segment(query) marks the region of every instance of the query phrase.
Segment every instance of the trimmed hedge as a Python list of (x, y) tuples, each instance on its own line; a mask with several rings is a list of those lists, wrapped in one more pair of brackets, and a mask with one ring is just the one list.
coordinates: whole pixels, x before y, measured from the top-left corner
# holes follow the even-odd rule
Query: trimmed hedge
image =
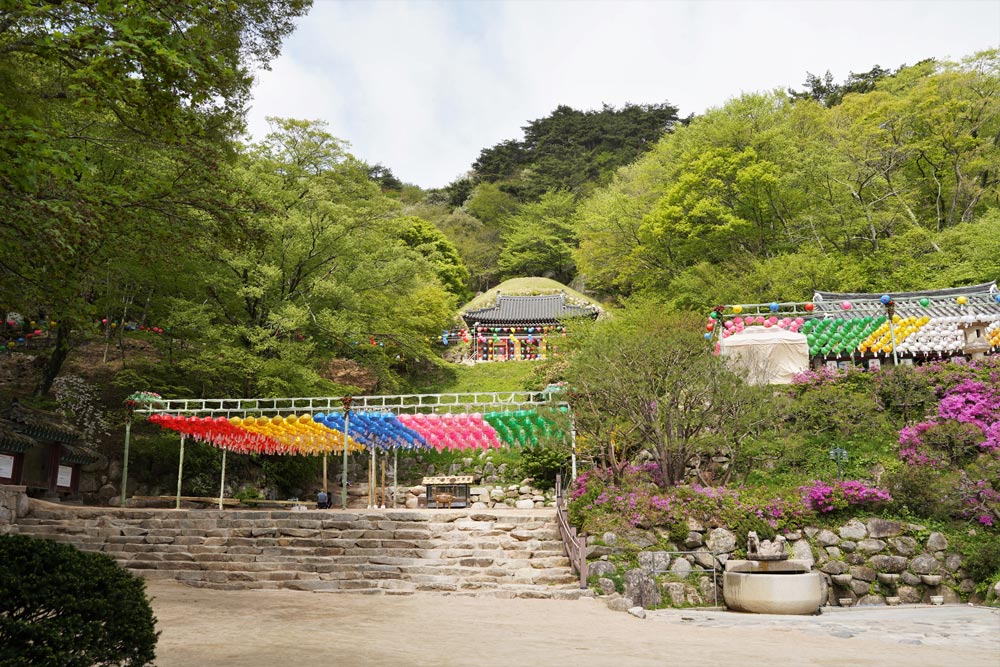
[(80, 551), (68, 545), (16, 535), (0, 536), (0, 667), (76, 667), (107, 666), (138, 667), (152, 663), (159, 634), (155, 630), (155, 619), (145, 593), (145, 582), (120, 567), (107, 555)]

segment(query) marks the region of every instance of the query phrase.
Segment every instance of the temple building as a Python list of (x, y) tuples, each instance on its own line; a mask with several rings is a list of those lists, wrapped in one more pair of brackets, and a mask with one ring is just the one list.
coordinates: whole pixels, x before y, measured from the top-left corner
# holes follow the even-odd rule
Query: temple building
[(78, 498), (82, 466), (96, 461), (98, 457), (80, 443), (80, 435), (57, 416), (44, 411), (26, 408), (15, 401), (6, 409), (0, 412), (0, 484), (19, 485), (25, 486), (29, 495), (52, 500)]
[(473, 358), (478, 361), (496, 361), (541, 359), (558, 350), (559, 339), (565, 335), (567, 321), (577, 318), (596, 319), (601, 311), (594, 305), (575, 305), (568, 302), (566, 293), (561, 291), (554, 294), (526, 296), (511, 296), (498, 293), (492, 306), (464, 311), (462, 317), (473, 337)]

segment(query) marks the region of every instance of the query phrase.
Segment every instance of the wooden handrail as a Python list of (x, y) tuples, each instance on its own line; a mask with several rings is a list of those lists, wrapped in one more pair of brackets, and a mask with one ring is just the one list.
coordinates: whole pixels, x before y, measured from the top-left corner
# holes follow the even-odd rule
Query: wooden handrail
[(557, 520), (564, 550), (571, 563), (573, 570), (579, 574), (579, 589), (587, 589), (587, 581), (586, 538), (584, 534), (577, 534), (576, 528), (569, 525), (561, 482), (561, 475), (557, 474), (556, 485), (556, 508)]

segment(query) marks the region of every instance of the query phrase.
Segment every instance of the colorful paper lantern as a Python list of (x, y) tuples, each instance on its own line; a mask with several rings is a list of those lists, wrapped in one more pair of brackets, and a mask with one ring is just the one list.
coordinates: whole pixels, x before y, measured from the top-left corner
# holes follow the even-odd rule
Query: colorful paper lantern
[(881, 303), (884, 305), (888, 305), (892, 300), (891, 296), (887, 294), (883, 294), (880, 298)]
[(842, 309), (846, 311), (851, 310), (852, 306), (853, 308), (852, 303), (848, 301), (844, 301), (841, 305)]
[[(740, 305), (734, 305), (732, 308), (733, 312), (736, 314), (742, 313), (743, 309), (744, 308)], [(1000, 295), (997, 296), (1000, 297)]]
[(964, 296), (959, 296), (956, 298), (956, 302), (960, 305), (965, 305), (968, 301), (967, 297), (963, 295)]
[(773, 302), (769, 304), (769, 308), (771, 312), (776, 312), (780, 309), (780, 305), (777, 302)]
[(804, 304), (804, 310), (808, 312), (813, 312), (813, 311), (815, 307), (813, 303), (808, 303)]

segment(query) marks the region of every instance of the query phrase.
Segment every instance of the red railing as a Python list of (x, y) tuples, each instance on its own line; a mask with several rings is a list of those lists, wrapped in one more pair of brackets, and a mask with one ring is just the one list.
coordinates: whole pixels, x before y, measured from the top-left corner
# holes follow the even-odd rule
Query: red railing
[(576, 528), (569, 525), (568, 517), (565, 506), (565, 501), (561, 481), (561, 475), (557, 475), (556, 482), (556, 507), (557, 519), (564, 550), (571, 563), (573, 570), (579, 574), (580, 589), (587, 589), (587, 582), (586, 538), (583, 534), (578, 535)]

